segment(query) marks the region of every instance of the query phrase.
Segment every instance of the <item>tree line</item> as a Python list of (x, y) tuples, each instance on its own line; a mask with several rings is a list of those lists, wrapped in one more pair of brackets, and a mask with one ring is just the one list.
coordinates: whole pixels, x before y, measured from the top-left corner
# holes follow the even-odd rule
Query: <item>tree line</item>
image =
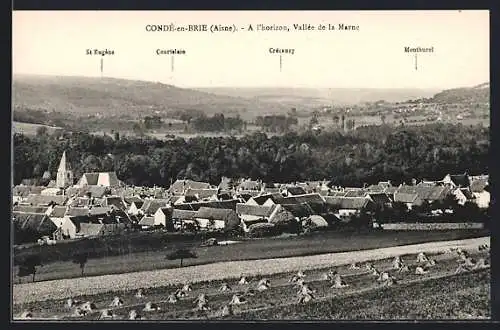
[(47, 169), (54, 180), (61, 155), (65, 149), (76, 178), (85, 172), (106, 171), (115, 171), (120, 179), (130, 185), (167, 186), (178, 178), (186, 178), (218, 184), (222, 176), (237, 178), (243, 177), (261, 179), (265, 182), (291, 182), (305, 180), (330, 180), (335, 184), (345, 186), (359, 186), (390, 180), (394, 183), (411, 182), (411, 178), (440, 179), (448, 173), (464, 173), (475, 174), (488, 173), (489, 128), (447, 124), (430, 124), (425, 126), (405, 127), (373, 126), (360, 127), (350, 132), (317, 132), (309, 131), (301, 133), (290, 132), (282, 135), (269, 137), (264, 133), (256, 133), (239, 138), (231, 137), (197, 137), (186, 140), (181, 138), (163, 141), (148, 137), (143, 138), (100, 136), (82, 133), (57, 132), (52, 135), (27, 136), (20, 134), (14, 134), (14, 183), (19, 184), (22, 179), (41, 177)]

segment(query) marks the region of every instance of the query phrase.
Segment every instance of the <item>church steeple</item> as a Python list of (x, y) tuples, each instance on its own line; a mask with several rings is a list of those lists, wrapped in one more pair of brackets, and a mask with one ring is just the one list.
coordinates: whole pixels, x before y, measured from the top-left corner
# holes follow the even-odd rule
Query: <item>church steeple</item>
[(57, 187), (61, 188), (65, 188), (70, 186), (73, 185), (73, 174), (68, 163), (67, 163), (65, 150), (64, 151), (60, 161), (59, 167), (57, 172), (56, 185)]
[(64, 151), (62, 156), (60, 162), (58, 170), (58, 172), (61, 171), (66, 171), (68, 169), (66, 159), (66, 152)]

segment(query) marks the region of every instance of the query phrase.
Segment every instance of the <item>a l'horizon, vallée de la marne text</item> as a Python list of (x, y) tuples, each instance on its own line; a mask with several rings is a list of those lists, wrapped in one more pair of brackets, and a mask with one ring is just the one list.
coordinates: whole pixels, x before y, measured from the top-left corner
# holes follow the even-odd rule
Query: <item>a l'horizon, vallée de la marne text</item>
[(168, 24), (149, 24), (145, 25), (145, 30), (148, 32), (202, 32), (206, 33), (231, 32), (238, 32), (242, 31), (251, 32), (275, 32), (279, 31), (284, 32), (293, 32), (336, 31), (360, 31), (360, 24), (331, 23), (322, 23), (316, 24), (306, 23), (284, 24), (263, 24), (259, 23), (255, 24), (238, 25), (234, 24), (195, 24), (177, 25), (173, 22)]

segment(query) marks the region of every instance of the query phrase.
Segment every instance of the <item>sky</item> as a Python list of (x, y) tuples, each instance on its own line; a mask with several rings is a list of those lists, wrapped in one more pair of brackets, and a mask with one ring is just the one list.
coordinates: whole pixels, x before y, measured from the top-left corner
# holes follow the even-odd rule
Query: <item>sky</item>
[[(13, 39), (13, 74), (30, 74), (84, 76), (100, 76), (100, 56), (86, 55), (86, 49), (114, 50), (114, 55), (104, 56), (103, 76), (160, 82), (183, 87), (300, 87), (345, 88), (447, 88), (472, 86), (489, 81), (489, 12), (485, 10), (448, 11), (126, 11), (14, 11), (12, 21)], [(237, 32), (147, 32), (146, 25), (168, 25), (172, 23), (179, 27), (191, 24), (222, 24), (236, 27)], [(156, 55), (156, 49), (185, 49), (186, 55), (175, 55), (173, 72), (171, 66), (171, 55)], [(434, 47), (434, 53), (419, 53), (415, 70), (415, 55), (403, 52), (405, 47)], [(256, 31), (256, 24), (289, 26), (291, 31)], [(294, 48), (294, 55), (283, 54), (281, 72), (279, 55), (269, 53), (269, 48)], [(292, 24), (311, 24), (317, 31), (294, 31)], [(359, 31), (338, 31), (338, 24), (359, 26)], [(335, 30), (318, 31), (319, 24), (335, 26)], [(250, 23), (254, 31), (247, 30)]]

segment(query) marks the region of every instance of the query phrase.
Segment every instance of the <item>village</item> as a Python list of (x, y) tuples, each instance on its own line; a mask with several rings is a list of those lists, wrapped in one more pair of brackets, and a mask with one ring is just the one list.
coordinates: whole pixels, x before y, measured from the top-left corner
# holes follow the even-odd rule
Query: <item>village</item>
[[(267, 233), (288, 231), (297, 232), (326, 229), (362, 219), (373, 228), (382, 227), (385, 221), (378, 217), (385, 212), (403, 207), (405, 212), (399, 213), (399, 218), (391, 221), (405, 222), (412, 209), (432, 220), (446, 215), (453, 217), (454, 205), (463, 207), (468, 205), (480, 210), (488, 210), (490, 199), (487, 175), (448, 174), (440, 181), (413, 180), (412, 184), (393, 186), (390, 181), (363, 187), (338, 187), (325, 180), (321, 181), (270, 184), (257, 180), (223, 178), (218, 186), (213, 186), (208, 183), (189, 180), (176, 180), (169, 188), (128, 186), (118, 179), (115, 172), (84, 173), (75, 184), (72, 169), (63, 152), (56, 178), (44, 186), (33, 185), (27, 180), (13, 188), (13, 221), (15, 228), (15, 243), (55, 244), (59, 241), (124, 233), (131, 229), (142, 231), (159, 230), (170, 232), (205, 232), (238, 233), (252, 237), (259, 237)], [(478, 221), (477, 219), (457, 219), (457, 222)], [(394, 211), (389, 217), (396, 216)]]

